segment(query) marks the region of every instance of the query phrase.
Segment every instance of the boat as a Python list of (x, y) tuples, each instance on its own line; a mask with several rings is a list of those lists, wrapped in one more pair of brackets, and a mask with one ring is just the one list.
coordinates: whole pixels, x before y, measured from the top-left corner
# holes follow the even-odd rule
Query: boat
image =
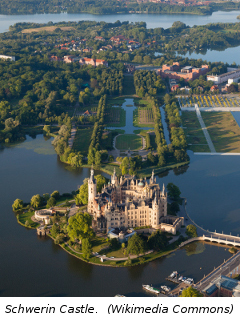
[(163, 285), (165, 286), (161, 286), (161, 289), (165, 292), (170, 292), (171, 290), (171, 288), (167, 286)]
[(154, 286), (148, 285), (142, 285), (143, 289), (144, 289), (152, 293), (159, 294), (160, 292), (160, 290), (153, 287)]
[(168, 277), (173, 278), (177, 277), (178, 273), (177, 271), (173, 271), (170, 275), (170, 276)]

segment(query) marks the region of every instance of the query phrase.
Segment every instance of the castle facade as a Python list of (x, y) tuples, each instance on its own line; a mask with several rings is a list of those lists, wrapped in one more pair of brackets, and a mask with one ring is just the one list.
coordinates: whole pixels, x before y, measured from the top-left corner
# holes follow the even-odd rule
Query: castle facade
[[(107, 231), (111, 228), (129, 228), (146, 226), (150, 226), (155, 229), (161, 229), (161, 225), (165, 231), (175, 234), (177, 230), (168, 230), (180, 218), (167, 216), (167, 193), (163, 184), (162, 191), (156, 181), (153, 170), (150, 180), (137, 179), (133, 176), (127, 175), (118, 179), (114, 170), (114, 172), (108, 185), (104, 185), (101, 192), (97, 194), (97, 185), (93, 169), (91, 169), (91, 174), (88, 183), (88, 211), (93, 217), (92, 227), (99, 231)], [(182, 221), (178, 224), (182, 226)]]

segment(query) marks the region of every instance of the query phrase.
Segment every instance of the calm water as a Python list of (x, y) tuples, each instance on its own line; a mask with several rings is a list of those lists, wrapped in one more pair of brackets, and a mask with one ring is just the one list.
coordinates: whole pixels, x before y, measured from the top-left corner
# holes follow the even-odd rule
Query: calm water
[[(45, 141), (43, 136), (38, 135), (36, 139), (28, 138), (25, 142), (13, 147), (5, 149), (0, 152), (0, 191), (1, 201), (0, 262), (1, 266), (0, 296), (114, 296), (117, 292), (130, 296), (145, 295), (141, 288), (142, 283), (149, 283), (157, 286), (165, 282), (165, 278), (171, 271), (176, 270), (185, 275), (192, 277), (197, 281), (228, 257), (229, 253), (226, 248), (200, 243), (192, 244), (165, 258), (160, 259), (143, 266), (128, 268), (113, 268), (89, 265), (69, 255), (53, 243), (51, 239), (37, 237), (35, 230), (29, 230), (19, 225), (11, 209), (11, 205), (16, 198), (20, 198), (27, 202), (33, 194), (50, 192), (56, 189), (62, 193), (74, 191), (85, 177), (89, 176), (89, 169), (72, 170), (58, 161), (57, 157), (53, 150), (50, 140)], [(200, 224), (206, 228), (221, 230), (238, 234), (240, 226), (239, 189), (240, 177), (239, 173), (240, 163), (240, 157), (230, 157), (192, 156), (189, 168), (167, 173), (157, 179), (160, 184), (164, 183), (173, 182), (179, 186), (183, 196), (187, 197), (189, 214)]]
[(121, 15), (123, 14), (109, 15), (95, 15), (83, 13), (81, 14), (69, 14), (65, 13), (57, 14), (46, 14), (24, 15), (0, 15), (0, 32), (6, 32), (11, 24), (12, 25), (18, 22), (24, 22), (47, 23), (51, 21), (53, 23), (65, 21), (77, 21), (81, 20), (94, 21), (101, 22), (99, 21), (111, 22), (115, 22), (118, 20), (122, 22), (124, 21), (135, 22), (146, 22), (148, 28), (154, 28), (159, 27), (168, 28), (172, 26), (173, 22), (180, 21), (190, 26), (197, 25), (204, 25), (210, 23), (222, 22), (223, 23), (231, 23), (239, 21), (236, 17), (240, 14), (240, 11), (225, 12), (219, 11), (215, 12), (211, 15), (206, 16), (181, 14), (164, 15), (154, 14), (129, 14)]
[(234, 61), (237, 65), (240, 65), (240, 56), (239, 58), (240, 50), (240, 46), (236, 46), (238, 47), (234, 47), (228, 48), (224, 50), (208, 50), (202, 54), (200, 53), (194, 53), (196, 52), (191, 53), (187, 52), (184, 56), (178, 53), (176, 54), (185, 57), (196, 59), (200, 59), (205, 60), (212, 62), (216, 62), (220, 61), (224, 63), (226, 62), (231, 65)]

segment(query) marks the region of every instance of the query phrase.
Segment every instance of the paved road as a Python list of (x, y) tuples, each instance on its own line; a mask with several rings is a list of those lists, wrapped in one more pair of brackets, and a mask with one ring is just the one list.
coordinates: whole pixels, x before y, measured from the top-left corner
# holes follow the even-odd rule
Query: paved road
[(238, 253), (221, 265), (218, 268), (208, 275), (206, 277), (196, 284), (196, 288), (199, 290), (203, 290), (205, 288), (215, 279), (220, 276), (223, 275), (227, 276), (230, 272), (240, 265), (240, 250)]
[(210, 149), (210, 150), (212, 153), (216, 153), (216, 151), (213, 144), (206, 127), (202, 118), (201, 113), (197, 104), (195, 104), (196, 112), (197, 116), (203, 132), (204, 134)]

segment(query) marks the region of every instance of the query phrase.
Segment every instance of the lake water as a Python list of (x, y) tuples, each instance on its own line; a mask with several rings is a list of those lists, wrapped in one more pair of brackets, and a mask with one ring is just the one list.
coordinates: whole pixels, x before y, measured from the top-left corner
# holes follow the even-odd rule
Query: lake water
[[(96, 266), (85, 263), (69, 255), (59, 247), (55, 245), (51, 239), (37, 237), (36, 231), (27, 229), (19, 225), (12, 210), (12, 204), (16, 197), (28, 202), (33, 194), (48, 193), (58, 189), (61, 193), (74, 191), (82, 183), (84, 178), (89, 176), (89, 169), (84, 168), (77, 170), (61, 163), (54, 151), (50, 140), (45, 140), (41, 134), (34, 139), (28, 137), (26, 141), (6, 149), (0, 150), (0, 193), (1, 199), (0, 264), (5, 266), (1, 268), (0, 296), (113, 296), (118, 293), (130, 296), (142, 296), (146, 295), (141, 288), (142, 283), (157, 285), (166, 284), (165, 277), (175, 270), (187, 276), (193, 277), (197, 281), (230, 256), (226, 248), (200, 243), (196, 243), (184, 248), (169, 256), (141, 266), (126, 268), (115, 268)], [(206, 229), (221, 231), (237, 235), (240, 230), (240, 208), (239, 204), (240, 186), (240, 157), (228, 156), (197, 156), (190, 152), (191, 162), (189, 166), (164, 173), (156, 179), (159, 184), (172, 182), (179, 186), (183, 196), (188, 200), (187, 208), (190, 215), (195, 221)], [(167, 27), (171, 26), (174, 21), (179, 20), (189, 25), (205, 24), (213, 22), (234, 22), (239, 12), (233, 12), (225, 13), (219, 12), (209, 16), (183, 15), (119, 15), (59, 14), (6, 16), (0, 15), (0, 32), (6, 31), (10, 25), (19, 22), (29, 21), (42, 23), (63, 21), (92, 20), (113, 22), (117, 20), (146, 21), (149, 28), (158, 26)]]
[(95, 15), (83, 13), (81, 14), (69, 14), (65, 13), (55, 14), (45, 14), (23, 15), (0, 15), (0, 32), (6, 32), (11, 24), (12, 25), (18, 22), (25, 22), (46, 23), (51, 22), (55, 23), (65, 21), (77, 21), (81, 20), (94, 21), (101, 22), (99, 21), (112, 22), (120, 21), (139, 22), (143, 21), (146, 22), (148, 28), (154, 28), (159, 27), (168, 28), (172, 26), (173, 22), (180, 21), (190, 26), (197, 25), (204, 25), (210, 23), (215, 23), (219, 22), (226, 23), (231, 23), (239, 21), (236, 17), (240, 14), (240, 11), (236, 11), (226, 12), (219, 11), (214, 13), (211, 15), (203, 16), (199, 15), (177, 14), (162, 14), (164, 15), (156, 14), (131, 14), (99, 15)]
[(238, 47), (234, 47), (228, 48), (224, 50), (208, 50), (202, 54), (200, 53), (194, 53), (196, 52), (191, 53), (187, 52), (184, 56), (178, 53), (175, 54), (180, 56), (185, 57), (196, 59), (200, 59), (212, 62), (220, 62), (231, 64), (234, 62), (238, 65), (240, 65), (240, 56), (239, 58), (240, 50), (240, 46), (236, 46)]
[[(0, 296), (113, 296), (118, 293), (130, 296), (142, 296), (146, 295), (141, 288), (141, 284), (146, 283), (155, 285), (166, 284), (165, 277), (175, 270), (187, 276), (193, 277), (197, 281), (230, 256), (228, 249), (221, 247), (200, 243), (193, 244), (180, 250), (169, 256), (144, 265), (130, 268), (114, 268), (90, 265), (69, 255), (59, 247), (55, 245), (51, 239), (38, 237), (35, 230), (29, 230), (19, 225), (11, 208), (13, 201), (18, 197), (28, 202), (33, 194), (51, 192), (57, 189), (60, 193), (73, 191), (82, 183), (84, 178), (89, 176), (89, 169), (84, 169), (75, 170), (61, 163), (54, 151), (50, 140), (45, 140), (41, 134), (34, 139), (28, 137), (26, 141), (13, 147), (1, 150), (0, 175), (1, 216), (0, 247), (0, 264), (5, 266), (1, 268)], [(240, 225), (239, 191), (240, 183), (240, 157), (194, 156), (191, 152), (191, 161), (190, 166), (164, 174), (156, 179), (159, 184), (171, 182), (176, 183), (188, 201), (187, 207), (191, 217), (207, 229), (235, 233), (239, 233)]]

